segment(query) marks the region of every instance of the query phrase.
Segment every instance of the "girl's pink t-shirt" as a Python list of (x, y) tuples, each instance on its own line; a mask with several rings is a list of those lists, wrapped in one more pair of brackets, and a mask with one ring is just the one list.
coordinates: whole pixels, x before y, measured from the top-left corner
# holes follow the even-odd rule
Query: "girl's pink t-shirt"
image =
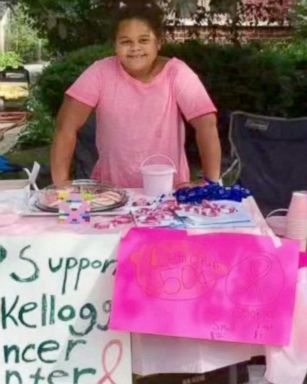
[[(191, 180), (184, 147), (185, 141), (185, 129), (184, 118), (188, 121), (196, 117), (217, 111), (199, 78), (183, 61), (175, 58), (169, 59), (160, 73), (150, 83), (144, 83), (132, 77), (124, 70), (116, 56), (97, 61), (87, 69), (80, 76), (65, 93), (71, 97), (96, 109), (97, 126), (96, 131), (96, 144), (99, 154), (99, 158), (94, 168), (92, 177), (101, 181), (108, 181), (119, 187), (142, 187), (142, 178), (140, 167), (143, 161), (151, 155), (162, 154), (171, 158), (175, 165), (177, 170), (174, 181), (174, 185)], [(167, 161), (157, 158), (155, 162), (162, 163)]]

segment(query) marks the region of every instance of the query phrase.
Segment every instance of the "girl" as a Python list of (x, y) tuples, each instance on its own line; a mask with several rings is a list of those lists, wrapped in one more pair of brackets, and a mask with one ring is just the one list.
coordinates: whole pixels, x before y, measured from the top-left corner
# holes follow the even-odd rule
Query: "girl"
[(216, 109), (197, 75), (183, 62), (175, 58), (159, 57), (162, 37), (162, 12), (153, 2), (143, 2), (129, 6), (122, 3), (114, 20), (113, 36), (115, 56), (97, 61), (86, 70), (67, 91), (58, 115), (56, 131), (51, 152), (51, 167), (53, 182), (59, 185), (69, 180), (69, 172), (78, 132), (94, 109), (97, 117), (96, 141), (99, 157), (92, 174), (93, 178), (102, 181), (107, 181), (118, 187), (141, 187), (142, 183), (140, 165), (144, 159), (153, 154), (163, 154), (171, 158), (176, 165), (175, 186), (191, 181), (184, 147), (185, 131), (184, 118), (196, 129), (196, 138), (201, 160), (203, 175), (212, 180), (218, 180), (220, 175), (220, 166), (221, 152), (216, 123)]

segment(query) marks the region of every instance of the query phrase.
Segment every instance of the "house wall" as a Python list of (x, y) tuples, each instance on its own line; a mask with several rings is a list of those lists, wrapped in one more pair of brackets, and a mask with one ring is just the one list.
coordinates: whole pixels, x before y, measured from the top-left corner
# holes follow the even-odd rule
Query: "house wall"
[[(242, 0), (247, 5), (251, 4), (260, 6), (261, 12), (257, 11), (257, 16), (253, 15), (254, 12), (246, 13), (245, 18), (240, 24), (237, 29), (242, 42), (265, 40), (273, 40), (289, 38), (292, 32), (292, 28), (289, 24), (288, 13), (290, 8), (292, 7), (296, 0), (279, 0), (281, 1), (275, 3), (271, 0)], [(179, 23), (176, 27), (168, 25), (168, 32), (166, 35), (167, 40), (174, 40), (180, 42), (193, 38), (200, 38), (201, 40), (221, 43), (228, 42), (230, 37), (229, 28), (227, 25), (227, 14), (218, 13), (211, 21), (214, 26), (209, 29), (208, 22), (204, 19), (200, 26), (195, 26), (193, 20), (190, 18), (181, 19)], [(210, 0), (198, 0), (198, 5), (205, 6), (208, 10), (210, 7)], [(266, 11), (265, 4), (270, 10)], [(275, 8), (276, 3), (279, 5)]]
[[(196, 38), (208, 42), (210, 41), (220, 43), (224, 43), (229, 42), (230, 34), (229, 29), (223, 26), (219, 26), (212, 29), (205, 27), (199, 27), (175, 26), (177, 27), (168, 28), (166, 35), (166, 40), (169, 41), (183, 42), (190, 39)], [(266, 40), (271, 40), (290, 39), (292, 31), (291, 27), (280, 27), (260, 26), (255, 27), (242, 27), (237, 29), (240, 36), (240, 41), (244, 42), (248, 42)]]

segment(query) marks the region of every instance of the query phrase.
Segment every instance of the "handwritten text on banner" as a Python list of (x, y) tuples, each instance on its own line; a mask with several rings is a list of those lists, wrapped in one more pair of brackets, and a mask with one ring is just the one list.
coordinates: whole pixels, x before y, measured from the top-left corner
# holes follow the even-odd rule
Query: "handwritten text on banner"
[(88, 384), (131, 383), (131, 363), (129, 335), (109, 331), (108, 327), (111, 305), (115, 267), (115, 253), (120, 238), (116, 235), (81, 235), (56, 234), (48, 236), (1, 237), (0, 243), (0, 384)]

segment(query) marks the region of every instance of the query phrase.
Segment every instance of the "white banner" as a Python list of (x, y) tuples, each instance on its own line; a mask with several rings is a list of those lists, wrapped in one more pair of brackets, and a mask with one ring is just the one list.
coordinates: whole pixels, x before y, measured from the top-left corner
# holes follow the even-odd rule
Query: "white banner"
[(55, 234), (40, 236), (0, 236), (0, 384), (65, 384), (128, 384), (132, 383), (130, 339), (128, 334), (111, 332), (108, 327), (115, 269), (115, 253), (120, 240), (118, 234), (102, 235), (79, 235)]

